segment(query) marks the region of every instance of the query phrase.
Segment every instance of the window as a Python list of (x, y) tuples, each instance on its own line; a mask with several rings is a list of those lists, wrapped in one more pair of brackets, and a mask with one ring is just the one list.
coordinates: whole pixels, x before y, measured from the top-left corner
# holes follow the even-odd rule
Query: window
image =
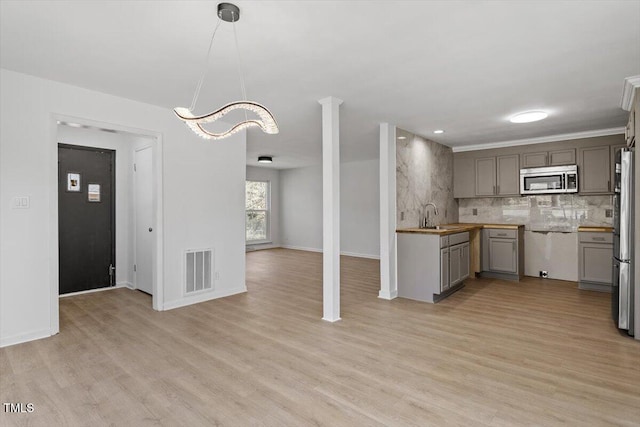
[(269, 242), (270, 195), (270, 183), (265, 181), (246, 181), (246, 195), (245, 199), (246, 207), (246, 243), (252, 243)]

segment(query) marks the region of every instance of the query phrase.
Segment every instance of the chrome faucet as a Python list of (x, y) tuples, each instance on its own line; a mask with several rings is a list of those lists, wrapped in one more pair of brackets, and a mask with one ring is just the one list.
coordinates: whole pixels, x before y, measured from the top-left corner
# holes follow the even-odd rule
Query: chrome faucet
[(427, 228), (429, 225), (428, 213), (427, 210), (428, 206), (433, 206), (434, 210), (434, 215), (438, 215), (438, 209), (435, 203), (431, 202), (427, 203), (428, 204), (423, 205), (423, 216), (420, 222), (420, 227), (423, 228)]

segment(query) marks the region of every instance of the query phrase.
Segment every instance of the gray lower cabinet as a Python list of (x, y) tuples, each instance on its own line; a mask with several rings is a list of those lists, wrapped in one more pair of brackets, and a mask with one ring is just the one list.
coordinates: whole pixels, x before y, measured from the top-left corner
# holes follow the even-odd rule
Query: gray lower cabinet
[(449, 269), (449, 256), (450, 252), (448, 247), (440, 250), (440, 290), (445, 291), (450, 288)]
[(489, 269), (492, 271), (510, 273), (517, 273), (517, 239), (493, 238), (489, 238)]
[(469, 275), (469, 232), (464, 232), (443, 236), (438, 234), (422, 233), (406, 233), (398, 232), (397, 237), (398, 258), (397, 258), (398, 296), (410, 299), (435, 303), (461, 288), (461, 284)]
[(470, 258), (469, 257), (469, 242), (465, 242), (460, 244), (454, 245), (449, 248), (448, 258), (449, 260), (449, 287), (453, 287), (459, 283), (463, 282), (469, 275)]
[(449, 248), (449, 287), (454, 286), (461, 281), (461, 277), (460, 273), (461, 255), (461, 245), (457, 245)]
[(523, 227), (516, 229), (494, 229), (488, 228), (482, 230), (482, 276), (518, 280), (524, 275), (524, 260)]
[(612, 292), (613, 258), (613, 237), (612, 233), (593, 232), (579, 232), (578, 264), (579, 272), (579, 289), (607, 292)]

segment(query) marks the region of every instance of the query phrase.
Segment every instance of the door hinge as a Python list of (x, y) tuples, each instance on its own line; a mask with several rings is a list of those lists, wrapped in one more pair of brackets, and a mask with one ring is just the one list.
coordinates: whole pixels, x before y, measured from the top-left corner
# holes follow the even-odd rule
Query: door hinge
[(135, 173), (137, 170), (136, 164), (134, 162), (133, 167)]
[(134, 272), (138, 271), (137, 270), (137, 266), (135, 263), (133, 267)]

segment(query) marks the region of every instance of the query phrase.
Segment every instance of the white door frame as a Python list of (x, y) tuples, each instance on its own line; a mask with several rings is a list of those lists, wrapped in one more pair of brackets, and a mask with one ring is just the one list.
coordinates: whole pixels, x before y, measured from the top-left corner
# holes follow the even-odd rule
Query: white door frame
[(162, 161), (163, 143), (162, 134), (158, 132), (60, 114), (52, 113), (50, 117), (50, 148), (48, 154), (49, 176), (49, 182), (50, 238), (49, 243), (50, 319), (50, 334), (55, 336), (59, 331), (59, 258), (58, 243), (59, 239), (58, 220), (58, 141), (57, 134), (58, 122), (74, 123), (100, 129), (106, 129), (155, 138), (155, 142), (151, 144), (153, 152), (153, 174), (154, 178), (153, 191), (153, 204), (155, 208), (155, 215), (153, 228), (157, 231), (154, 235), (154, 250), (152, 255), (153, 273), (153, 294), (152, 299), (153, 309), (160, 311), (164, 310), (163, 279), (163, 178)]

